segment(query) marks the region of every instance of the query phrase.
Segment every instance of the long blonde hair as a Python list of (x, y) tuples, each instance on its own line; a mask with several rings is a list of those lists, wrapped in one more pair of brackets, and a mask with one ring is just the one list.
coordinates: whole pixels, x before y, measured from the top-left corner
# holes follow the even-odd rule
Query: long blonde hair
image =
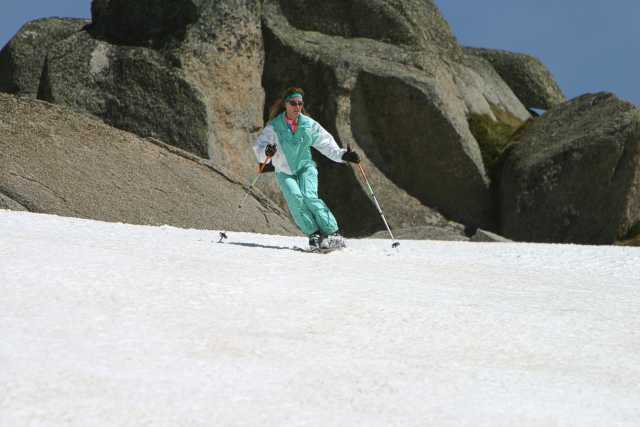
[[(285, 99), (289, 96), (294, 93), (300, 93), (304, 97), (304, 90), (298, 87), (291, 87), (286, 89), (278, 99), (276, 99), (270, 108), (269, 118), (268, 120), (270, 121), (281, 113), (286, 110)], [(306, 112), (303, 105), (301, 110), (306, 116)]]

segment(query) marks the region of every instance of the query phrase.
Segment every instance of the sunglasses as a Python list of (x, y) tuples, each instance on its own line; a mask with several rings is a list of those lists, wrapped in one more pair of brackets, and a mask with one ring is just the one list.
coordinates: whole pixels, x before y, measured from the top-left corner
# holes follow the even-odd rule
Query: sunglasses
[(288, 104), (295, 107), (298, 106), (302, 107), (304, 104), (304, 102), (300, 101), (299, 102), (293, 101), (288, 101)]

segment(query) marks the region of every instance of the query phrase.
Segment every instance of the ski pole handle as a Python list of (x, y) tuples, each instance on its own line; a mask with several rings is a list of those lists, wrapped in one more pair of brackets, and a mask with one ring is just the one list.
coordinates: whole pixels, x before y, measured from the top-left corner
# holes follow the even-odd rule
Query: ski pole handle
[(260, 163), (260, 165), (258, 169), (258, 173), (261, 174), (268, 163), (271, 161), (272, 157), (273, 156), (267, 156), (264, 162)]

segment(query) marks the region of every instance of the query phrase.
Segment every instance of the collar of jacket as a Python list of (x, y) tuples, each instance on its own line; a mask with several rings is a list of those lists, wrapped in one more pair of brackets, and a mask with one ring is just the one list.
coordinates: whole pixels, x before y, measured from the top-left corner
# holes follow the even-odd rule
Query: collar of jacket
[[(305, 128), (309, 127), (312, 123), (310, 118), (307, 116), (301, 113), (299, 116), (297, 125), (298, 129)], [(288, 124), (285, 118), (287, 112), (283, 112), (276, 118), (279, 119), (284, 126), (288, 128)]]

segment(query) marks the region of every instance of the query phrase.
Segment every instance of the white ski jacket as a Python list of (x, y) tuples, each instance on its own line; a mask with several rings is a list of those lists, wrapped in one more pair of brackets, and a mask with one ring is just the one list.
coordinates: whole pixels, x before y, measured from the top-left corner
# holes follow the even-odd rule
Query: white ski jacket
[(347, 150), (339, 147), (332, 135), (323, 128), (318, 122), (303, 114), (299, 115), (297, 131), (294, 135), (285, 119), (285, 113), (283, 112), (270, 121), (260, 134), (254, 147), (254, 151), (258, 161), (262, 163), (266, 160), (265, 149), (268, 144), (276, 144), (277, 152), (272, 159), (272, 163), (276, 171), (290, 175), (294, 175), (311, 164), (315, 165), (312, 159), (310, 147), (314, 148), (328, 158), (339, 163), (345, 163), (341, 157)]

